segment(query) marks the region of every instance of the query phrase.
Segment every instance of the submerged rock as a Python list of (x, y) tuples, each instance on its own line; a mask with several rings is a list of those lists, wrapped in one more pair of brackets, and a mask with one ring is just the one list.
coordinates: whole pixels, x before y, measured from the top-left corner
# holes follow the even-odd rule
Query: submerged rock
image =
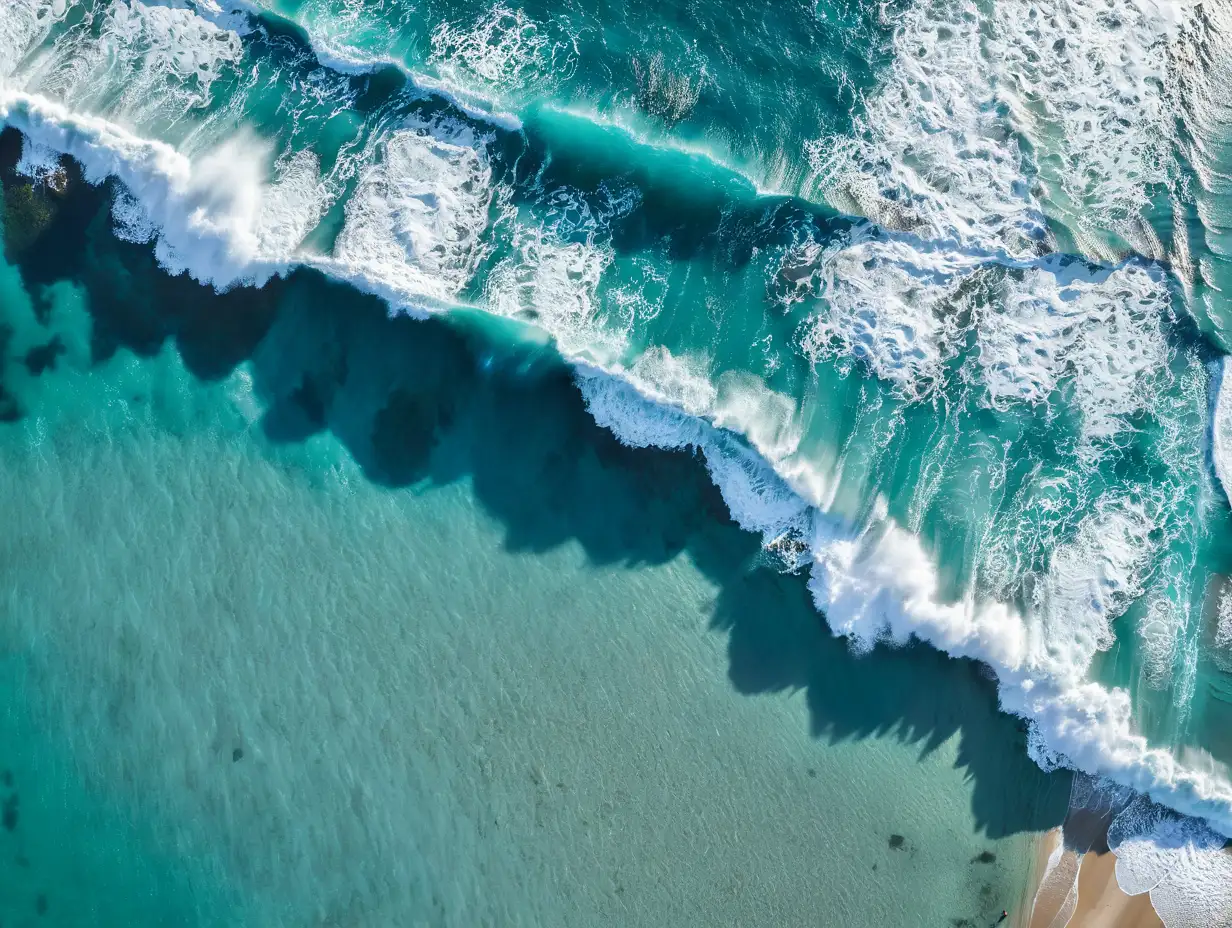
[(53, 210), (44, 192), (31, 183), (14, 183), (7, 186), (4, 192), (5, 211), (4, 222), (4, 243), (6, 255), (11, 259), (25, 251), (41, 236), (53, 219)]
[(64, 195), (67, 191), (69, 183), (68, 173), (63, 166), (58, 165), (44, 176), (44, 183), (49, 191), (59, 196)]
[(15, 830), (18, 822), (18, 797), (15, 792), (5, 800), (0, 811), (0, 822), (5, 830), (10, 832)]

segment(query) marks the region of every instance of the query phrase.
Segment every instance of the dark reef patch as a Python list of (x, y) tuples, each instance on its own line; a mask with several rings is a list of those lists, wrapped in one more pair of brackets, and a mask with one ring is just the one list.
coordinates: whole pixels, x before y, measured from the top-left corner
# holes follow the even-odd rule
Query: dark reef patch
[(47, 343), (30, 349), (25, 355), (24, 362), (28, 370), (32, 376), (39, 376), (49, 370), (54, 370), (59, 356), (65, 353), (66, 349), (63, 339), (57, 334)]
[(11, 832), (16, 829), (18, 822), (18, 795), (15, 792), (5, 799), (0, 810), (0, 822), (5, 830)]

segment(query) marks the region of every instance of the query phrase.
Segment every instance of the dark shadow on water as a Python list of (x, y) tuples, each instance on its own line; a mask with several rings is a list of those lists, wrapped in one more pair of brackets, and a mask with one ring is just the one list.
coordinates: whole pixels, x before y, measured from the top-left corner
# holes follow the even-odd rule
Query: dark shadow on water
[[(145, 356), (172, 342), (194, 374), (205, 380), (221, 378), (242, 362), (250, 363), (255, 388), (268, 408), (261, 425), (270, 440), (291, 443), (328, 429), (343, 443), (373, 482), (390, 487), (445, 484), (468, 478), (481, 505), (503, 524), (509, 549), (541, 552), (575, 539), (596, 565), (654, 565), (686, 553), (720, 589), (709, 621), (728, 635), (731, 683), (743, 694), (804, 690), (815, 736), (825, 742), (888, 736), (917, 746), (922, 754), (958, 735), (960, 764), (973, 783), (973, 812), (989, 837), (1051, 827), (1063, 820), (1069, 791), (1068, 774), (1044, 774), (1027, 758), (1021, 724), (997, 711), (995, 688), (974, 662), (951, 659), (928, 647), (881, 648), (861, 657), (829, 634), (800, 576), (780, 574), (766, 565), (758, 540), (735, 526), (700, 460), (688, 453), (626, 448), (591, 420), (569, 370), (547, 349), (496, 336), (483, 321), (389, 319), (382, 303), (309, 272), (223, 295), (157, 269), (149, 247), (118, 242), (109, 232), (108, 193), (71, 177), (67, 195), (53, 202), (33, 240), (12, 256), (32, 294), (53, 281), (71, 281), (86, 293), (97, 360), (123, 348)], [(7, 133), (0, 148), (0, 171), (11, 189), (12, 143)], [(49, 303), (43, 303), (47, 345), (57, 336), (57, 323)], [(24, 360), (5, 356), (6, 372)]]

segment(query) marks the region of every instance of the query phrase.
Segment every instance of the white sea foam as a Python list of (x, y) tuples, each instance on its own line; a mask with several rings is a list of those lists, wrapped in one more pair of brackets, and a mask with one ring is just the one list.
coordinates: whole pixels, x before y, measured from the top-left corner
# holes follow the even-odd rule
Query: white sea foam
[[(522, 122), (514, 113), (503, 110), (494, 96), (452, 81), (442, 74), (430, 74), (409, 68), (402, 60), (386, 55), (375, 55), (361, 46), (363, 36), (352, 34), (360, 27), (353, 21), (312, 18), (299, 24), (304, 26), (313, 53), (321, 65), (339, 73), (355, 75), (370, 74), (384, 68), (396, 69), (421, 91), (444, 99), (471, 118), (514, 132), (522, 130)], [(172, 0), (192, 4), (197, 13), (222, 27), (241, 34), (248, 29), (247, 16), (269, 15), (271, 11), (250, 0)], [(389, 42), (368, 42), (369, 47), (384, 46)], [(356, 7), (350, 20), (356, 20), (360, 7)]]
[[(1148, 185), (1169, 180), (1173, 94), (1170, 89), (1170, 47), (1195, 4), (1162, 0), (1017, 0), (985, 6), (972, 2), (925, 1), (903, 14), (896, 25), (894, 64), (858, 119), (855, 140), (818, 140), (806, 150), (822, 191), (839, 207), (860, 212), (883, 224), (935, 238), (996, 248), (1017, 256), (1032, 254), (1046, 238), (1041, 194), (1057, 216), (1074, 225), (1079, 245), (1094, 257), (1109, 258), (1116, 250), (1102, 238), (1111, 231), (1151, 258), (1163, 256), (1158, 240), (1140, 217)], [(1035, 156), (1028, 160), (1016, 141), (1018, 132), (1030, 140)]]
[(1143, 797), (1139, 797), (1123, 810), (1108, 828), (1108, 847), (1117, 854), (1116, 872), (1118, 883), (1127, 894), (1134, 895), (1150, 891), (1164, 881), (1180, 862), (1178, 855), (1190, 848), (1197, 850), (1222, 846), (1225, 840), (1192, 819), (1185, 819)]
[(521, 10), (497, 4), (472, 23), (441, 22), (432, 32), (429, 62), (445, 79), (457, 84), (487, 86), (503, 94), (535, 85), (566, 79), (576, 66), (577, 50), (572, 40), (552, 35), (550, 27), (536, 22)]
[(1213, 640), (1214, 649), (1213, 658), (1224, 672), (1232, 672), (1232, 591), (1225, 584), (1219, 591), (1216, 602), (1216, 625)]
[[(1141, 407), (1147, 382), (1167, 351), (1158, 327), (1170, 299), (1160, 273), (1129, 264), (1103, 274), (1036, 258), (1051, 243), (1044, 206), (1072, 226), (1079, 245), (1094, 257), (1110, 258), (1117, 250), (1106, 236), (1121, 237), (1150, 258), (1163, 256), (1162, 244), (1141, 218), (1148, 186), (1170, 178), (1170, 50), (1193, 4), (1146, 1), (1022, 0), (992, 5), (925, 0), (898, 17), (894, 41), (895, 61), (857, 119), (853, 138), (816, 140), (807, 150), (820, 189), (836, 207), (870, 216), (882, 229), (857, 229), (845, 247), (831, 247), (813, 257), (817, 269), (808, 284), (819, 308), (802, 333), (801, 345), (810, 357), (853, 356), (907, 399), (928, 396), (957, 348), (963, 323), (975, 326), (989, 404), (1044, 403), (1062, 377), (1073, 377), (1084, 415), (1084, 439), (1096, 445), (1123, 428), (1126, 415)], [(1020, 132), (1032, 141), (1033, 158), (1016, 142)], [(798, 280), (800, 255), (784, 259)]]
[(998, 293), (977, 311), (977, 338), (985, 383), (992, 406), (1002, 408), (1013, 401), (1046, 402), (1063, 375), (1073, 377), (1077, 402), (1084, 415), (1083, 436), (1088, 442), (1108, 439), (1124, 425), (1125, 417), (1144, 407), (1151, 395), (1147, 388), (1153, 375), (1166, 370), (1169, 351), (1161, 326), (1162, 315), (1170, 300), (1161, 274), (1136, 265), (1126, 265), (1107, 272), (1092, 273), (1080, 264), (1053, 263), (1005, 275)]
[(243, 53), (240, 36), (183, 8), (145, 4), (139, 0), (121, 0), (89, 14), (95, 30), (76, 29), (13, 79), (23, 90), (58, 100), (71, 100), (75, 111), (101, 113), (113, 122), (162, 137), (168, 128), (209, 102), (211, 86), (223, 73), (236, 68)]
[(111, 206), (112, 231), (115, 236), (124, 241), (139, 244), (145, 244), (155, 240), (159, 231), (138, 199), (121, 186), (115, 192)]
[(808, 154), (822, 191), (838, 207), (867, 215), (882, 225), (957, 244), (999, 248), (1016, 257), (1034, 254), (1044, 234), (1043, 217), (1024, 177), (1024, 159), (1003, 117), (997, 112), (994, 83), (984, 62), (983, 34), (988, 24), (979, 7), (971, 1), (927, 0), (902, 14), (894, 38), (895, 60), (878, 90), (868, 99), (852, 140), (821, 140), (809, 146)]
[[(1231, 322), (1225, 297), (1232, 253), (1232, 129), (1232, 102), (1226, 88), (1232, 85), (1232, 11), (1224, 4), (1202, 4), (1197, 14), (1186, 21), (1180, 41), (1174, 43), (1173, 58), (1177, 109), (1187, 131), (1179, 134), (1178, 143), (1196, 182), (1183, 184), (1173, 200), (1173, 266), (1224, 341)], [(1201, 245), (1194, 256), (1190, 256), (1188, 223), (1195, 217), (1202, 226)], [(1206, 286), (1194, 288), (1196, 282)], [(1181, 179), (1188, 180), (1189, 171)]]
[(1063, 379), (1072, 379), (1083, 418), (1083, 441), (1090, 446), (1105, 444), (1150, 397), (1149, 387), (1166, 367), (1169, 351), (1161, 326), (1170, 298), (1161, 272), (1134, 263), (1095, 272), (1083, 263), (1054, 258), (1008, 266), (971, 253), (946, 251), (914, 238), (857, 227), (849, 239), (824, 249), (804, 244), (786, 254), (781, 265), (795, 280), (786, 300), (810, 299), (815, 310), (802, 327), (797, 342), (811, 361), (852, 356), (906, 399), (921, 399), (946, 385), (950, 364), (964, 348), (968, 334), (974, 329), (978, 370), (989, 406), (1003, 410), (1014, 404), (1046, 404)]
[(467, 282), (484, 253), (482, 235), (488, 224), (488, 213), (493, 196), (492, 172), (483, 144), (467, 126), (411, 124), (390, 134), (368, 158), (355, 191), (346, 202), (346, 222), (334, 248), (334, 259), (366, 277), (412, 297), (425, 295), (443, 300), (453, 299)]
[(1226, 928), (1230, 924), (1229, 913), (1232, 909), (1232, 854), (1208, 847), (1200, 850), (1186, 849), (1180, 852), (1178, 864), (1169, 877), (1153, 890), (1150, 895), (1152, 905), (1167, 928)]
[[(853, 139), (819, 140), (808, 149), (821, 190), (836, 206), (870, 216), (881, 228), (857, 227), (847, 243), (818, 252), (806, 288), (818, 306), (799, 339), (809, 357), (852, 356), (909, 400), (932, 394), (973, 326), (989, 405), (1044, 404), (1063, 378), (1072, 378), (1084, 418), (1084, 441), (1093, 446), (1106, 442), (1144, 402), (1151, 373), (1161, 369), (1168, 350), (1158, 326), (1170, 300), (1161, 273), (1136, 264), (1094, 273), (1081, 263), (1039, 258), (1050, 242), (1036, 166), (1015, 140), (1030, 115), (1036, 153), (1055, 140), (1068, 160), (1054, 180), (1054, 199), (1071, 195), (1074, 207), (1095, 224), (1078, 235), (1093, 256), (1111, 256), (1098, 236), (1107, 230), (1131, 241), (1150, 257), (1162, 254), (1157, 239), (1147, 243), (1138, 211), (1146, 199), (1146, 185), (1162, 179), (1161, 153), (1170, 137), (1161, 127), (1168, 37), (1175, 34), (1181, 17), (1175, 9), (1070, 0), (981, 4), (926, 1), (901, 15), (894, 37), (895, 61), (859, 116)], [(783, 263), (799, 281), (801, 256), (790, 252)], [(1077, 62), (1071, 70), (1050, 66), (1058, 56)]]
[(43, 145), (26, 136), (22, 136), (22, 154), (15, 168), (17, 174), (42, 183), (60, 168), (60, 153), (48, 146)]
[(1229, 358), (1223, 358), (1218, 367), (1217, 376), (1213, 378), (1215, 396), (1212, 415), (1211, 452), (1214, 471), (1226, 497), (1232, 503), (1232, 379), (1229, 368)]
[(1116, 855), (1116, 878), (1121, 889), (1131, 895), (1149, 893), (1152, 905), (1168, 928), (1200, 928), (1229, 925), (1232, 921), (1232, 855), (1225, 850), (1226, 838), (1195, 819), (1185, 818), (1143, 797), (1137, 797), (1118, 814), (1108, 830), (1108, 845)]
[(64, 17), (70, 5), (69, 0), (8, 0), (0, 17), (0, 79), (11, 77), (19, 67), (28, 51), (36, 46), (47, 36), (54, 25)]
[[(961, 314), (956, 304), (959, 285), (978, 263), (972, 258), (917, 249), (911, 242), (883, 237), (874, 230), (859, 228), (850, 241), (817, 254), (814, 282), (819, 307), (800, 337), (801, 349), (814, 361), (841, 356), (857, 357), (873, 374), (894, 385), (899, 394), (918, 399), (942, 385), (943, 365), (956, 353)], [(798, 264), (808, 259), (794, 252), (784, 260)]]
[(624, 333), (604, 328), (599, 317), (601, 305), (597, 292), (601, 275), (611, 260), (611, 251), (602, 245), (562, 241), (549, 230), (520, 226), (512, 242), (515, 250), (511, 256), (504, 258), (488, 277), (486, 288), (486, 303), (495, 313), (536, 323), (553, 334), (566, 353), (593, 356), (602, 362), (620, 355), (625, 347)]
[(257, 283), (285, 270), (303, 232), (319, 219), (324, 193), (312, 178), (316, 167), (304, 158), (292, 158), (271, 182), (265, 179), (269, 150), (258, 140), (238, 136), (219, 148), (192, 160), (164, 143), (143, 139), (101, 118), (73, 113), (59, 103), (18, 91), (0, 89), (0, 118), (22, 130), (39, 144), (70, 155), (82, 163), (87, 178), (98, 183), (108, 177), (117, 177), (140, 203), (149, 222), (159, 229), (159, 257), (171, 271), (189, 271), (196, 279), (223, 289), (239, 283)]
[(1079, 247), (1093, 256), (1110, 256), (1113, 245), (1104, 240), (1108, 231), (1121, 237), (1140, 253), (1155, 258), (1164, 256), (1159, 239), (1140, 215), (1148, 200), (1148, 186), (1170, 181), (1175, 101), (1170, 89), (1170, 46), (1196, 4), (1183, 0), (1118, 0), (1114, 3), (1085, 0), (1030, 0), (1029, 3), (996, 3), (980, 60), (991, 66), (999, 100), (1010, 106), (1014, 128), (1031, 141), (1051, 205), (1076, 234)]
[(612, 247), (602, 239), (614, 220), (628, 213), (638, 202), (624, 188), (602, 187), (600, 201), (593, 205), (576, 190), (564, 187), (544, 193), (542, 201), (522, 212), (506, 207), (504, 221), (512, 227), (508, 255), (487, 275), (485, 305), (499, 315), (531, 321), (551, 333), (566, 354), (589, 359), (601, 365), (613, 364), (625, 351), (630, 322), (625, 305), (615, 304), (611, 313), (599, 294), (600, 278), (613, 259)]

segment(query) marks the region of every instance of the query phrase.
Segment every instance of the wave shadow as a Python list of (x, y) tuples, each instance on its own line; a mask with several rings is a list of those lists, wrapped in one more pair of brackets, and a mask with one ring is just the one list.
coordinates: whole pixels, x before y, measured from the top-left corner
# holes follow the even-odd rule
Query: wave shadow
[[(997, 711), (995, 685), (974, 661), (953, 659), (926, 646), (880, 647), (860, 656), (831, 635), (810, 600), (804, 577), (776, 572), (755, 538), (734, 524), (700, 460), (690, 453), (627, 448), (591, 419), (567, 366), (550, 347), (509, 338), (505, 323), (470, 316), (422, 321), (388, 317), (384, 303), (304, 270), (257, 288), (220, 293), (159, 269), (149, 247), (119, 241), (110, 233), (109, 189), (90, 187), (71, 169), (66, 195), (41, 192), (47, 214), (10, 256), (32, 295), (61, 280), (80, 288), (92, 321), (92, 353), (100, 362), (122, 348), (147, 357), (172, 343), (195, 377), (216, 381), (246, 363), (266, 411), (258, 426), (273, 443), (296, 443), (327, 430), (341, 442), (373, 483), (390, 488), (439, 486), (468, 479), (480, 504), (503, 525), (508, 549), (536, 553), (576, 541), (594, 564), (636, 567), (687, 555), (720, 590), (709, 620), (728, 636), (730, 682), (742, 694), (805, 692), (814, 736), (824, 743), (887, 736), (918, 747), (922, 756), (959, 737), (958, 763), (973, 784), (972, 811), (979, 827), (991, 838), (1054, 827), (1065, 817), (1071, 777), (1067, 772), (1045, 774), (1028, 759), (1022, 723)], [(25, 182), (14, 177), (11, 132), (0, 141), (0, 175), (7, 192)], [(59, 323), (45, 300), (41, 321), (51, 345)], [(0, 389), (15, 359), (6, 356)], [(55, 370), (54, 352), (39, 377)]]

